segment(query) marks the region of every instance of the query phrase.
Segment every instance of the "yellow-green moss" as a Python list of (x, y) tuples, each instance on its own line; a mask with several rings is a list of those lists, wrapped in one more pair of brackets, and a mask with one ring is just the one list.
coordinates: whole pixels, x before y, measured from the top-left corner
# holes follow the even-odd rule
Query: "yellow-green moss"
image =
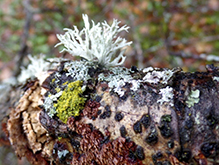
[(82, 81), (77, 81), (69, 83), (65, 90), (63, 91), (56, 104), (54, 104), (54, 108), (55, 106), (57, 113), (57, 117), (58, 115), (59, 119), (65, 123), (66, 123), (68, 118), (72, 116), (79, 116), (80, 112), (84, 107), (84, 104), (86, 100), (86, 98), (80, 96), (83, 92), (81, 87), (82, 85)]

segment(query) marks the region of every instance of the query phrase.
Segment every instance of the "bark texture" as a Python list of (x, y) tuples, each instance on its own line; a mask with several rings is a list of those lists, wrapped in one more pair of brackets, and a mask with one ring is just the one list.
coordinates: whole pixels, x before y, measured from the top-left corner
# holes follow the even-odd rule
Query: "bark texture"
[[(89, 67), (88, 73), (91, 78), (83, 82), (85, 89), (83, 95), (86, 99), (84, 107), (80, 112), (80, 116), (72, 116), (68, 117), (67, 123), (63, 123), (56, 114), (52, 115), (46, 107), (45, 98), (50, 96), (51, 94), (56, 95), (60, 89), (64, 91), (68, 82), (76, 81), (75, 76), (69, 76), (70, 71), (61, 65), (47, 77), (42, 84), (39, 77), (26, 83), (23, 87), (18, 90), (22, 93), (16, 104), (5, 105), (10, 113), (8, 117), (2, 121), (2, 130), (1, 139), (7, 141), (5, 137), (7, 137), (15, 151), (18, 157), (27, 157), (31, 164), (38, 165), (48, 164), (97, 165), (137, 164), (152, 165), (187, 165), (191, 164), (204, 165), (212, 165), (219, 164), (219, 74), (218, 69), (212, 66), (208, 66), (206, 72), (186, 73), (178, 69), (172, 70), (172, 74), (165, 81), (165, 76), (160, 76), (159, 74), (170, 70), (154, 69), (150, 69), (147, 71), (139, 70), (134, 67), (128, 71), (133, 80), (127, 81), (115, 91), (116, 86), (110, 89), (109, 80), (101, 80), (97, 77), (102, 73), (106, 76), (113, 72), (109, 69), (104, 69), (100, 67)], [(137, 82), (138, 88), (133, 89)], [(57, 104), (57, 99), (53, 104)], [(57, 72), (60, 76), (56, 76)]]

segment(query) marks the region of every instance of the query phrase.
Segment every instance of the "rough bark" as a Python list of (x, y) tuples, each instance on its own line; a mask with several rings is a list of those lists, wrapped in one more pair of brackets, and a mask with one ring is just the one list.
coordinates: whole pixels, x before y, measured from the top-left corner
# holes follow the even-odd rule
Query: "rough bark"
[[(16, 104), (4, 105), (4, 108), (8, 108), (9, 116), (2, 121), (2, 130), (1, 139), (7, 141), (6, 136), (18, 157), (27, 157), (31, 164), (73, 164), (77, 165), (84, 164), (96, 164), (100, 165), (109, 164), (144, 164), (183, 165), (192, 164), (208, 165), (219, 164), (219, 83), (218, 79), (219, 75), (218, 69), (212, 66), (208, 66), (206, 72), (185, 73), (179, 69), (171, 70), (171, 74), (166, 79), (167, 73), (161, 77), (160, 74), (170, 70), (168, 69), (149, 69), (146, 71), (140, 70), (134, 67), (129, 70), (129, 74), (133, 79), (124, 83), (120, 89), (116, 90), (109, 87), (109, 81), (105, 80), (101, 80), (97, 77), (102, 73), (106, 76), (111, 74), (112, 70), (101, 67), (88, 67), (88, 73), (91, 78), (88, 79), (82, 83), (86, 88), (83, 94), (86, 99), (83, 110), (81, 110), (79, 116), (72, 116), (68, 117), (67, 123), (62, 122), (56, 114), (51, 116), (45, 106), (45, 97), (48, 97), (48, 93), (57, 94), (57, 86), (62, 90), (68, 87), (62, 85), (62, 84), (76, 81), (75, 76), (66, 76), (70, 71), (64, 67), (62, 63), (56, 70), (52, 71), (46, 79), (42, 81), (39, 77), (33, 80), (29, 80), (22, 88), (16, 89), (22, 93)], [(133, 88), (138, 82), (138, 88)], [(54, 85), (58, 80), (59, 85)], [(54, 76), (58, 73), (60, 77)]]

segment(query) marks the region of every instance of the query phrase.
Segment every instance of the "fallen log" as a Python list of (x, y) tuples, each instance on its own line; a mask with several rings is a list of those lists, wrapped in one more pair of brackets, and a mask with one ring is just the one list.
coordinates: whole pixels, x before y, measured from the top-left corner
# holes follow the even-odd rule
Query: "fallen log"
[[(80, 62), (64, 61), (59, 64), (56, 70), (50, 71), (47, 78), (40, 80), (40, 76), (33, 80), (29, 80), (22, 88), (22, 94), (17, 105), (11, 108), (9, 117), (4, 128), (7, 136), (18, 157), (26, 156), (29, 161), (33, 164), (145, 164), (204, 164), (215, 164), (219, 163), (219, 113), (218, 109), (219, 105), (218, 84), (219, 73), (217, 68), (209, 66), (207, 72), (186, 73), (177, 68), (172, 70), (168, 69), (148, 68), (139, 70), (135, 66), (130, 69), (122, 67), (116, 67), (109, 69), (81, 61)], [(77, 77), (84, 75), (84, 81), (73, 87), (68, 84), (78, 82)], [(74, 103), (74, 106), (80, 109), (71, 109), (71, 104), (68, 104), (68, 99)], [(54, 107), (58, 107), (58, 104), (60, 108), (65, 110), (60, 112), (54, 111)], [(77, 88), (84, 88), (82, 93), (74, 93)], [(64, 100), (59, 100), (63, 96)], [(81, 70), (77, 70), (80, 66)], [(84, 101), (79, 100), (83, 98)]]

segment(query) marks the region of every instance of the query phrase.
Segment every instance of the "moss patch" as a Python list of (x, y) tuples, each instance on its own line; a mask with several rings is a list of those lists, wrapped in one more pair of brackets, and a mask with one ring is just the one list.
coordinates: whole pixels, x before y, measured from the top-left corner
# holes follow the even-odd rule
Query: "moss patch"
[(75, 81), (70, 83), (69, 83), (65, 90), (62, 93), (62, 94), (57, 101), (57, 103), (53, 105), (56, 109), (57, 115), (62, 122), (66, 123), (68, 118), (72, 116), (79, 116), (80, 113), (79, 113), (84, 107), (84, 103), (85, 105), (86, 98), (80, 96), (83, 92), (81, 85), (82, 87), (82, 81)]

